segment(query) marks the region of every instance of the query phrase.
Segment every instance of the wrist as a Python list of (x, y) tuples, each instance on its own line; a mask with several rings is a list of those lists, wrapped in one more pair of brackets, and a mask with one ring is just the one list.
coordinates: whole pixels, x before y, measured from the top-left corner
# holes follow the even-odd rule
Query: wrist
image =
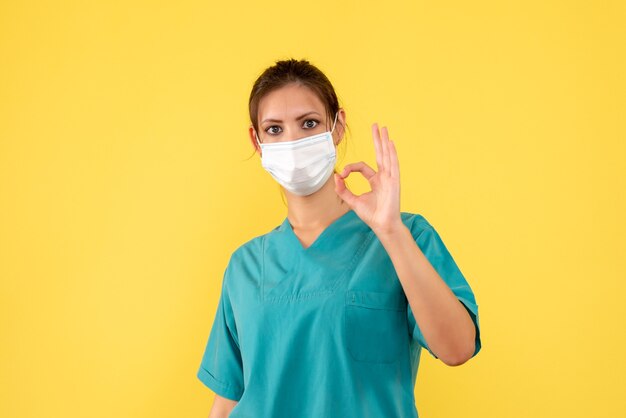
[(397, 239), (410, 232), (404, 223), (400, 219), (398, 221), (390, 225), (383, 227), (374, 229), (374, 232), (378, 237), (380, 241), (388, 241)]

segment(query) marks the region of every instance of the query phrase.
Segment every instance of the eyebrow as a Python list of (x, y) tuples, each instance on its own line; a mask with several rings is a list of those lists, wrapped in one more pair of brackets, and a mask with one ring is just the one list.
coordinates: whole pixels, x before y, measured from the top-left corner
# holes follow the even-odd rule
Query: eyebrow
[[(296, 120), (300, 120), (312, 114), (316, 114), (316, 115), (320, 116), (318, 112), (314, 111), (310, 111), (297, 117)], [(283, 121), (281, 120), (271, 118), (267, 118), (262, 121), (261, 122), (261, 123), (270, 122), (276, 122), (280, 123)]]

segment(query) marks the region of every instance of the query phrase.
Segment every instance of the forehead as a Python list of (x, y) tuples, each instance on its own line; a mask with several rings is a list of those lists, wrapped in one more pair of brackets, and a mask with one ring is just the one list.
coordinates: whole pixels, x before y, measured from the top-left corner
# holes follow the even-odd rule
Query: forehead
[(258, 114), (258, 120), (262, 121), (267, 118), (284, 120), (289, 119), (293, 119), (308, 111), (316, 111), (323, 115), (325, 111), (324, 105), (315, 93), (309, 88), (299, 84), (292, 83), (272, 91), (266, 95), (259, 101)]

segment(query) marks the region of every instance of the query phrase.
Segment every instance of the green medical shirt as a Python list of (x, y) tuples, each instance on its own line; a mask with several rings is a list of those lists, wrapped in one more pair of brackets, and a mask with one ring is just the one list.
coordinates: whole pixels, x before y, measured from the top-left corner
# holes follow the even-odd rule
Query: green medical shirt
[[(281, 417), (401, 418), (418, 417), (414, 396), (414, 388), (422, 346), (437, 358), (428, 346), (417, 324), (389, 256), (375, 234), (351, 209), (330, 224), (307, 249), (302, 246), (287, 219), (271, 231), (248, 241), (234, 251), (224, 273), (219, 302), (197, 377), (216, 394), (238, 402), (229, 416), (233, 418)], [(473, 292), (436, 230), (422, 215), (401, 212), (402, 221), (410, 230), (419, 247), (442, 278), (467, 309), (476, 327), (475, 356), (481, 348), (478, 308)]]

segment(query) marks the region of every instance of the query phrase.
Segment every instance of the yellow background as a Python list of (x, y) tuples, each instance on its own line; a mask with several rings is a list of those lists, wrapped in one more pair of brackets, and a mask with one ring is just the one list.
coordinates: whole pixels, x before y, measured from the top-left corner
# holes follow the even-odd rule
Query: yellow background
[[(387, 125), (399, 151), (403, 210), (423, 214), (438, 230), (472, 287), (479, 305), (483, 350), (461, 367), (449, 367), (424, 352), (416, 386), (416, 403), (421, 417), (626, 417), (625, 311), (626, 271), (626, 167), (626, 7), (623, 1), (479, 1), (153, 2), (127, 1), (4, 2), (0, 3), (0, 417), (207, 417), (214, 394), (195, 377), (216, 309), (223, 271), (234, 248), (278, 225), (287, 214), (278, 187), (254, 155), (247, 136), (247, 100), (253, 82), (262, 70), (280, 58), (307, 58), (329, 76), (337, 91), (351, 130), (340, 166), (360, 159), (375, 165), (370, 124)], [(353, 190), (364, 191), (366, 182), (350, 177)]]

